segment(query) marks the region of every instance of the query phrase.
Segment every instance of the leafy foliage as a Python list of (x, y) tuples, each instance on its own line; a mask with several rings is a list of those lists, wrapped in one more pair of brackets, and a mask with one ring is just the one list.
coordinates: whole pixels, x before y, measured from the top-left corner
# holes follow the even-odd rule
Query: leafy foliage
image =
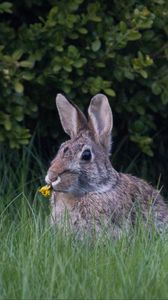
[[(17, 0), (9, 2), (1, 2), (0, 7), (1, 20), (0, 25), (0, 87), (1, 91), (0, 104), (0, 142), (9, 144), (11, 148), (18, 148), (23, 144), (27, 143), (32, 131), (41, 118), (41, 133), (44, 137), (49, 135), (57, 138), (60, 128), (55, 126), (54, 98), (57, 92), (64, 93), (82, 108), (87, 105), (89, 97), (99, 92), (103, 92), (109, 97), (116, 121), (118, 136), (122, 137), (128, 135), (130, 143), (130, 149), (140, 149), (143, 153), (152, 156), (160, 143), (165, 150), (167, 141), (164, 133), (168, 128), (167, 122), (168, 114), (168, 70), (167, 66), (168, 50), (167, 38), (168, 30), (168, 12), (166, 0), (142, 1), (135, 0), (127, 1), (87, 1), (82, 0), (56, 1), (48, 0), (44, 2), (40, 0), (22, 1)], [(154, 137), (159, 135), (159, 139), (154, 144)], [(162, 155), (166, 155), (163, 149)]]

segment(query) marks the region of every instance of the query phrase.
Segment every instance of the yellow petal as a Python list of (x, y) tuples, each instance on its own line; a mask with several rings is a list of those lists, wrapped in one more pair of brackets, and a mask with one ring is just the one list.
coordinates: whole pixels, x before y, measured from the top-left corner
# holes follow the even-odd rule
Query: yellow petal
[(52, 189), (51, 185), (46, 185), (42, 187), (39, 189), (39, 192), (45, 197), (49, 197), (51, 195), (51, 191)]

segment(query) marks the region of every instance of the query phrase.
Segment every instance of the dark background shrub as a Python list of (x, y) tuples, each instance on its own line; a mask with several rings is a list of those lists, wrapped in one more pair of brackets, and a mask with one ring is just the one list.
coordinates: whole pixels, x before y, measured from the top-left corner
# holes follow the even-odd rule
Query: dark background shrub
[(149, 178), (156, 184), (162, 174), (161, 182), (166, 183), (168, 165), (167, 160), (168, 134), (168, 68), (167, 64), (168, 50), (167, 36), (168, 32), (168, 9), (166, 0), (140, 1), (136, 0), (118, 1), (55, 0), (17, 0), (9, 2), (1, 1), (0, 6), (0, 128), (0, 143), (17, 149), (28, 142), (33, 132), (37, 129), (41, 148), (48, 157), (52, 156), (58, 145), (64, 137), (55, 108), (55, 95), (60, 91), (85, 110), (91, 97), (97, 93), (102, 92), (108, 96), (114, 115), (113, 148), (113, 163), (119, 170), (127, 170), (144, 177)]

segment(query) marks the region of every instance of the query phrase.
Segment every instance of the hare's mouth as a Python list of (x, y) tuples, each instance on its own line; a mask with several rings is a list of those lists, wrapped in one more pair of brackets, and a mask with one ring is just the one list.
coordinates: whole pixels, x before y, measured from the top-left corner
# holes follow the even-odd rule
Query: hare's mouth
[(55, 181), (51, 183), (53, 190), (57, 190), (57, 185), (61, 182), (61, 178), (59, 175)]
[(52, 181), (50, 180), (48, 175), (46, 175), (45, 179), (46, 183), (51, 185), (53, 188), (58, 185), (61, 181), (61, 177), (59, 175), (55, 181)]
[(78, 179), (79, 173), (75, 171), (71, 172), (69, 170), (65, 170), (65, 171), (59, 174), (60, 175), (53, 179), (52, 181), (48, 174), (46, 175), (45, 180), (47, 184), (51, 185), (53, 191), (57, 192), (68, 193), (73, 193), (77, 194), (79, 193), (78, 190), (79, 189), (78, 184)]
[(51, 183), (51, 185), (54, 191), (55, 189), (56, 191), (57, 186), (61, 181), (61, 179), (59, 175), (56, 180)]

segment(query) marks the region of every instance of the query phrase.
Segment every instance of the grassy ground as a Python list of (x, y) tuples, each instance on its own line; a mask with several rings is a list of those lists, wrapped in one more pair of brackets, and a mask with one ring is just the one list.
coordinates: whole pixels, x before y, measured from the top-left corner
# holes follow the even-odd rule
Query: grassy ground
[(0, 299), (49, 299), (53, 298), (62, 299), (166, 299), (168, 294), (168, 234), (160, 236), (155, 233), (149, 235), (144, 229), (142, 224), (137, 225), (134, 232), (129, 236), (125, 235), (118, 241), (113, 241), (103, 236), (95, 240), (76, 241), (73, 236), (69, 236), (62, 232), (57, 232), (49, 226), (48, 219), (49, 209), (47, 200), (38, 195), (37, 188), (43, 181), (44, 169), (37, 155), (29, 148), (25, 148), (21, 158), (11, 155), (6, 155), (4, 149), (0, 152), (0, 264)]

